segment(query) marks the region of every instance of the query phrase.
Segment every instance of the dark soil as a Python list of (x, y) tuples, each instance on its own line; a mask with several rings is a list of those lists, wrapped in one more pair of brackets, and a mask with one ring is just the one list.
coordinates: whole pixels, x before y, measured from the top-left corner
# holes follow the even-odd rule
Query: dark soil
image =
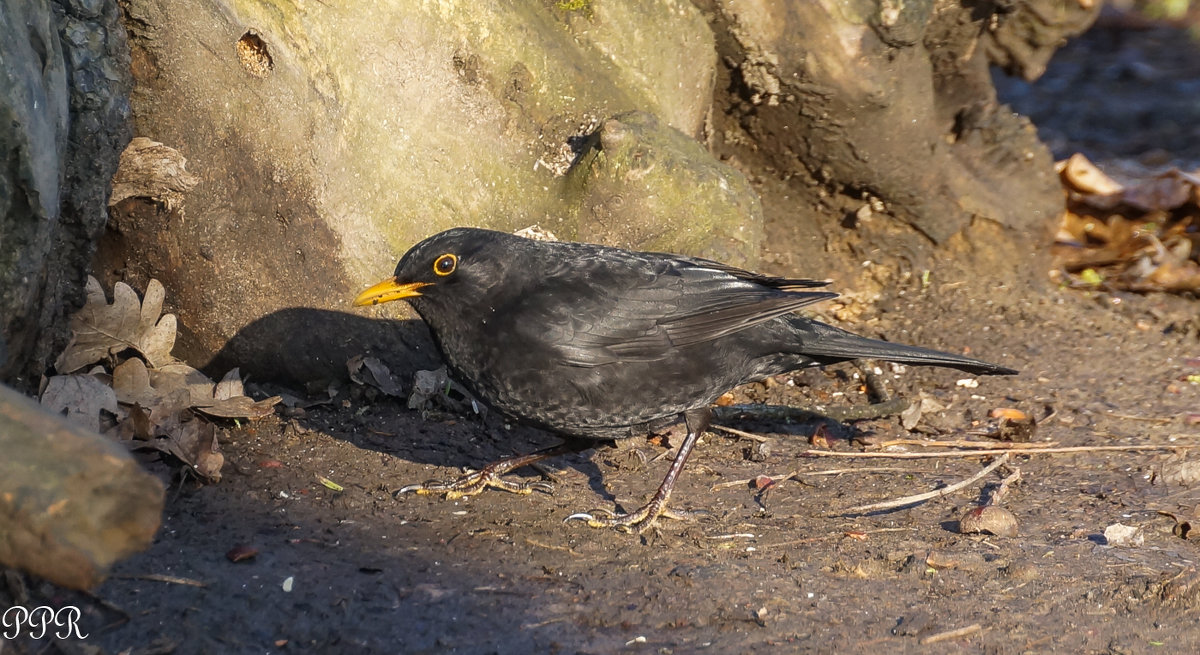
[[(655, 490), (670, 461), (662, 444), (634, 444), (648, 459), (643, 464), (632, 450), (603, 447), (553, 462), (555, 493), (518, 496), (492, 490), (462, 501), (391, 493), (407, 483), (455, 477), (462, 468), (555, 443), (549, 434), (506, 426), (498, 418), (416, 411), (359, 387), (299, 414), (232, 429), (223, 443), (227, 462), (220, 484), (184, 482), (171, 487), (163, 529), (151, 549), (116, 566), (113, 577), (88, 597), (35, 587), (35, 599), (83, 607), (86, 641), (56, 646), (63, 652), (150, 653), (529, 653), (690, 652), (1155, 653), (1200, 652), (1198, 543), (1176, 535), (1167, 511), (1191, 520), (1200, 490), (1170, 451), (1102, 451), (1016, 456), (1008, 465), (959, 492), (905, 508), (855, 515), (846, 508), (932, 490), (968, 478), (987, 463), (987, 458), (865, 459), (805, 456), (818, 422), (733, 424), (771, 438), (766, 445), (717, 432), (707, 433), (676, 488), (675, 506), (708, 509), (708, 516), (685, 522), (667, 520), (641, 537), (561, 521), (570, 513), (614, 504), (634, 508)], [(991, 409), (1009, 406), (1042, 417), (1033, 440), (1067, 446), (1200, 445), (1200, 426), (1187, 423), (1200, 409), (1200, 331), (1195, 299), (1047, 289), (1035, 294), (975, 276), (939, 280), (936, 273), (924, 288), (917, 281), (844, 324), (863, 334), (957, 351), (1020, 369), (1017, 377), (979, 378), (977, 388), (958, 384), (968, 376), (951, 371), (882, 366), (891, 392), (914, 400), (924, 393), (946, 406), (908, 432), (895, 416), (834, 426), (828, 433), (833, 452), (862, 453), (861, 438), (981, 439)], [(843, 365), (743, 388), (739, 397), (795, 405), (868, 403), (854, 367)], [(1022, 476), (1001, 501), (1019, 521), (1018, 537), (959, 534), (956, 520), (1019, 467)], [(1102, 533), (1116, 523), (1142, 528), (1143, 544), (1110, 546)], [(1080, 41), (1096, 57), (1113, 55), (1101, 34)], [(744, 480), (795, 472), (763, 493)], [(258, 549), (257, 557), (234, 564), (225, 555), (239, 545)], [(1042, 86), (1071, 82), (1053, 67)], [(46, 642), (20, 642), (16, 652), (37, 652)], [(1129, 97), (1108, 95), (1093, 103), (1120, 106)], [(909, 446), (892, 452), (947, 450)], [(1148, 44), (1142, 55), (1158, 65)], [(344, 487), (330, 490), (320, 476)]]

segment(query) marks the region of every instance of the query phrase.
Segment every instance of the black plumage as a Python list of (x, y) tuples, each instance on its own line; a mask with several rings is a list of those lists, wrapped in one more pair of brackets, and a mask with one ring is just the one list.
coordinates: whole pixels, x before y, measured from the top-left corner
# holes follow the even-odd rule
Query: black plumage
[[(405, 298), (426, 321), (452, 373), (481, 400), (512, 418), (571, 438), (606, 439), (628, 435), (633, 428), (668, 418), (686, 417), (689, 431), (671, 472), (677, 476), (694, 440), (707, 424), (709, 404), (736, 385), (792, 370), (866, 357), (911, 364), (951, 367), (978, 374), (1012, 374), (1011, 369), (963, 356), (865, 338), (791, 313), (798, 308), (837, 296), (817, 289), (826, 283), (766, 276), (700, 258), (627, 250), (591, 244), (535, 241), (500, 232), (456, 227), (423, 240), (403, 256), (392, 277), (361, 293), (354, 304), (365, 305)], [(642, 529), (664, 513), (674, 477), (670, 474), (650, 504), (637, 512), (603, 519), (581, 514), (593, 524)], [(491, 486), (524, 491), (528, 489), (499, 480), (499, 474), (515, 467), (504, 462), (449, 485), (424, 485), (418, 491), (443, 490), (457, 496)]]

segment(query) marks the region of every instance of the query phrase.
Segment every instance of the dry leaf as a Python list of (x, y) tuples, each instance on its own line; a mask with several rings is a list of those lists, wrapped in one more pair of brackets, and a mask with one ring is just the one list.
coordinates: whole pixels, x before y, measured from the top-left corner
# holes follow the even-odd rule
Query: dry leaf
[(1172, 533), (1176, 536), (1186, 540), (1193, 534), (1190, 519), (1184, 516), (1179, 515), (1166, 511), (1160, 510), (1156, 513), (1160, 515), (1169, 517), (1176, 522), (1172, 529)]
[(244, 389), (240, 375), (240, 369), (236, 367), (229, 371), (215, 387), (212, 394), (214, 399), (219, 400), (227, 400), (244, 395)]
[(153, 279), (147, 286), (145, 302), (140, 303), (134, 290), (122, 282), (115, 283), (113, 291), (113, 303), (109, 304), (102, 288), (94, 277), (89, 276), (86, 287), (87, 297), (84, 307), (71, 318), (72, 340), (54, 363), (60, 373), (69, 373), (130, 348), (139, 351), (152, 366), (161, 366), (171, 361), (170, 354), (176, 335), (176, 318), (170, 314), (159, 318), (165, 293), (161, 284)]
[(1126, 188), (1122, 194), (1122, 200), (1133, 207), (1143, 211), (1170, 210), (1181, 206), (1192, 199), (1194, 186), (1191, 182), (1171, 172)]
[[(120, 403), (144, 407), (150, 414), (153, 436), (166, 436), (176, 429), (181, 419), (180, 415), (194, 404), (186, 376), (163, 377), (158, 375), (159, 371), (150, 372), (139, 358), (131, 358), (117, 366), (113, 373), (113, 388)], [(205, 393), (212, 384), (198, 371), (184, 365), (174, 365), (170, 368), (178, 367), (188, 369), (203, 380)]]
[(151, 443), (151, 447), (170, 454), (191, 467), (204, 478), (214, 481), (219, 481), (224, 461), (216, 436), (216, 429), (212, 424), (194, 419), (181, 424), (178, 430), (171, 436), (158, 438)]
[(374, 386), (386, 394), (398, 398), (403, 398), (405, 394), (387, 367), (377, 358), (358, 355), (347, 361), (347, 368), (351, 380), (357, 384)]
[(151, 411), (136, 403), (128, 410), (128, 418), (119, 425), (118, 438), (124, 440), (132, 440), (145, 441), (153, 438), (153, 425), (151, 419)]
[(226, 418), (238, 418), (257, 419), (270, 415), (273, 411), (273, 407), (283, 399), (279, 396), (274, 396), (261, 401), (256, 401), (244, 395), (244, 391), (238, 368), (234, 368), (225, 375), (220, 383), (215, 386), (209, 399), (194, 406), (196, 410), (210, 416)]
[(1128, 167), (1131, 181), (1121, 185), (1102, 173), (1080, 154), (1058, 164), (1062, 180), (1068, 191), (1068, 207), (1059, 220), (1053, 251), (1059, 270), (1052, 273), (1061, 279), (1064, 270), (1069, 286), (1084, 288), (1099, 286), (1137, 291), (1168, 291), (1183, 292), (1200, 290), (1200, 175), (1200, 171), (1189, 173), (1174, 169), (1154, 175), (1139, 167)]
[(151, 385), (148, 371), (144, 363), (139, 358), (132, 358), (120, 364), (113, 370), (112, 379), (112, 386), (118, 401), (127, 404), (137, 404), (147, 408), (153, 407), (158, 399), (162, 394), (156, 391)]
[(1069, 158), (1062, 166), (1061, 175), (1064, 181), (1073, 189), (1082, 193), (1104, 196), (1112, 196), (1122, 192), (1122, 186), (1098, 168), (1086, 157), (1077, 152)]
[(188, 406), (207, 415), (216, 417), (257, 419), (272, 414), (274, 405), (280, 402), (281, 397), (276, 396), (257, 402), (244, 395), (238, 369), (232, 369), (216, 386), (208, 377), (198, 370), (184, 364), (172, 364), (149, 372), (150, 381), (157, 390), (183, 390), (188, 394), (189, 400)]
[(59, 375), (50, 378), (40, 400), (41, 404), (54, 413), (61, 413), (65, 410), (67, 419), (78, 425), (96, 432), (100, 430), (100, 410), (105, 410), (115, 414), (119, 414), (117, 399), (113, 389), (91, 375)]
[(444, 366), (436, 370), (421, 370), (414, 373), (412, 391), (408, 399), (408, 408), (423, 411), (428, 408), (430, 401), (434, 401), (452, 411), (465, 412), (470, 408), (478, 414), (482, 411), (481, 407), (463, 387), (449, 377), (446, 367)]
[(281, 401), (281, 396), (275, 396), (259, 401), (255, 401), (251, 398), (243, 396), (216, 401), (206, 406), (195, 406), (196, 410), (210, 416), (236, 419), (240, 418), (253, 419), (262, 418), (271, 414), (275, 405)]
[(198, 370), (185, 364), (171, 364), (150, 371), (150, 383), (157, 389), (167, 390), (182, 389), (188, 392), (191, 406), (196, 406), (213, 403), (214, 383), (204, 374)]

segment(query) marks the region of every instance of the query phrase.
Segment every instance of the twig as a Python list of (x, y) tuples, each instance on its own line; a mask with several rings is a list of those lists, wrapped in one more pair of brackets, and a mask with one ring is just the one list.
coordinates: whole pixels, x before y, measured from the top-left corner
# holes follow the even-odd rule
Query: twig
[[(847, 536), (846, 532), (831, 532), (820, 536), (761, 545), (754, 547), (759, 551), (765, 551), (771, 549), (788, 546), (801, 545), (834, 538), (843, 538)], [(899, 527), (895, 528), (882, 528), (860, 532), (865, 535), (880, 533), (910, 531), (915, 530), (915, 528), (909, 527)]]
[(820, 471), (806, 472), (797, 471), (796, 474), (813, 476), (836, 475), (851, 473), (884, 472), (897, 472), (912, 473), (933, 474), (933, 472), (913, 469), (902, 467), (864, 467), (858, 468), (829, 469)]
[(1110, 411), (1105, 414), (1114, 418), (1128, 420), (1143, 421), (1163, 424), (1172, 422), (1175, 417), (1152, 417), (1133, 415)]
[(579, 556), (580, 554), (569, 547), (559, 546), (543, 543), (530, 538), (525, 538), (526, 543), (538, 547), (552, 550), (556, 550), (566, 552), (573, 556)]
[(714, 491), (731, 487), (748, 485), (753, 482), (763, 477), (769, 478), (773, 482), (778, 482), (792, 478), (802, 473), (798, 471), (794, 471), (782, 475), (766, 476), (759, 476), (755, 478), (731, 481), (715, 484), (710, 487), (710, 491)]
[(759, 476), (755, 478), (744, 479), (718, 483), (709, 488), (711, 492), (732, 487), (748, 485), (761, 477), (766, 477), (775, 482), (783, 481), (799, 476), (813, 476), (836, 475), (851, 473), (886, 472), (895, 472), (916, 473), (920, 471), (902, 467), (863, 467), (861, 468), (851, 468), (833, 469), (818, 471), (794, 471), (780, 475)]
[[(971, 440), (939, 440), (917, 439), (895, 439), (871, 444), (872, 447), (886, 447), (900, 445), (908, 445), (934, 447), (951, 447), (985, 449), (995, 449), (996, 444), (994, 440), (989, 441)], [(1025, 443), (1011, 443), (1005, 447), (1009, 449), (1044, 449), (1056, 447), (1058, 442), (1027, 442)]]
[(849, 452), (818, 450), (809, 449), (802, 452), (803, 456), (830, 457), (916, 459), (939, 458), (976, 457), (1009, 454), (1056, 454), (1107, 451), (1133, 451), (1186, 449), (1200, 447), (1195, 445), (1166, 444), (1162, 445), (1097, 446), (1062, 447), (1033, 449), (1011, 448), (984, 450), (920, 453)]
[(787, 541), (757, 546), (754, 549), (761, 551), (787, 546), (799, 545), (811, 543), (833, 538), (842, 535), (838, 534), (831, 533), (819, 536)]
[(992, 494), (987, 504), (990, 505), (998, 505), (1002, 497), (1008, 492), (1010, 485), (1020, 480), (1022, 476), (1020, 468), (1014, 468), (1012, 473), (1005, 477), (1001, 482), (999, 486)]
[(721, 431), (742, 438), (748, 439), (759, 442), (768, 442), (773, 440), (770, 438), (752, 433), (739, 430), (721, 425), (714, 425), (710, 425), (710, 429)]
[(924, 645), (931, 644), (947, 640), (960, 638), (982, 631), (982, 626), (977, 623), (963, 627), (934, 634), (920, 639), (919, 644)]
[(110, 577), (121, 579), (136, 579), (160, 582), (171, 584), (199, 587), (202, 588), (207, 587), (207, 583), (197, 580), (188, 578), (158, 574), (141, 574), (137, 575), (115, 575)]
[(872, 504), (853, 507), (846, 509), (843, 513), (858, 513), (907, 505), (950, 494), (975, 482), (1000, 466), (1008, 462), (1010, 455), (1006, 453), (968, 479), (959, 482), (949, 486), (925, 493)]

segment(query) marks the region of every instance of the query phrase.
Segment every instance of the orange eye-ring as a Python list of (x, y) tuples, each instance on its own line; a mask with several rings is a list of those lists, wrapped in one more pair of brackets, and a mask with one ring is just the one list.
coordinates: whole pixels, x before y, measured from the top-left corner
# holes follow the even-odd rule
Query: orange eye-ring
[(436, 275), (441, 276), (447, 276), (455, 271), (457, 264), (457, 255), (447, 253), (440, 256), (436, 259), (433, 265), (433, 269)]

